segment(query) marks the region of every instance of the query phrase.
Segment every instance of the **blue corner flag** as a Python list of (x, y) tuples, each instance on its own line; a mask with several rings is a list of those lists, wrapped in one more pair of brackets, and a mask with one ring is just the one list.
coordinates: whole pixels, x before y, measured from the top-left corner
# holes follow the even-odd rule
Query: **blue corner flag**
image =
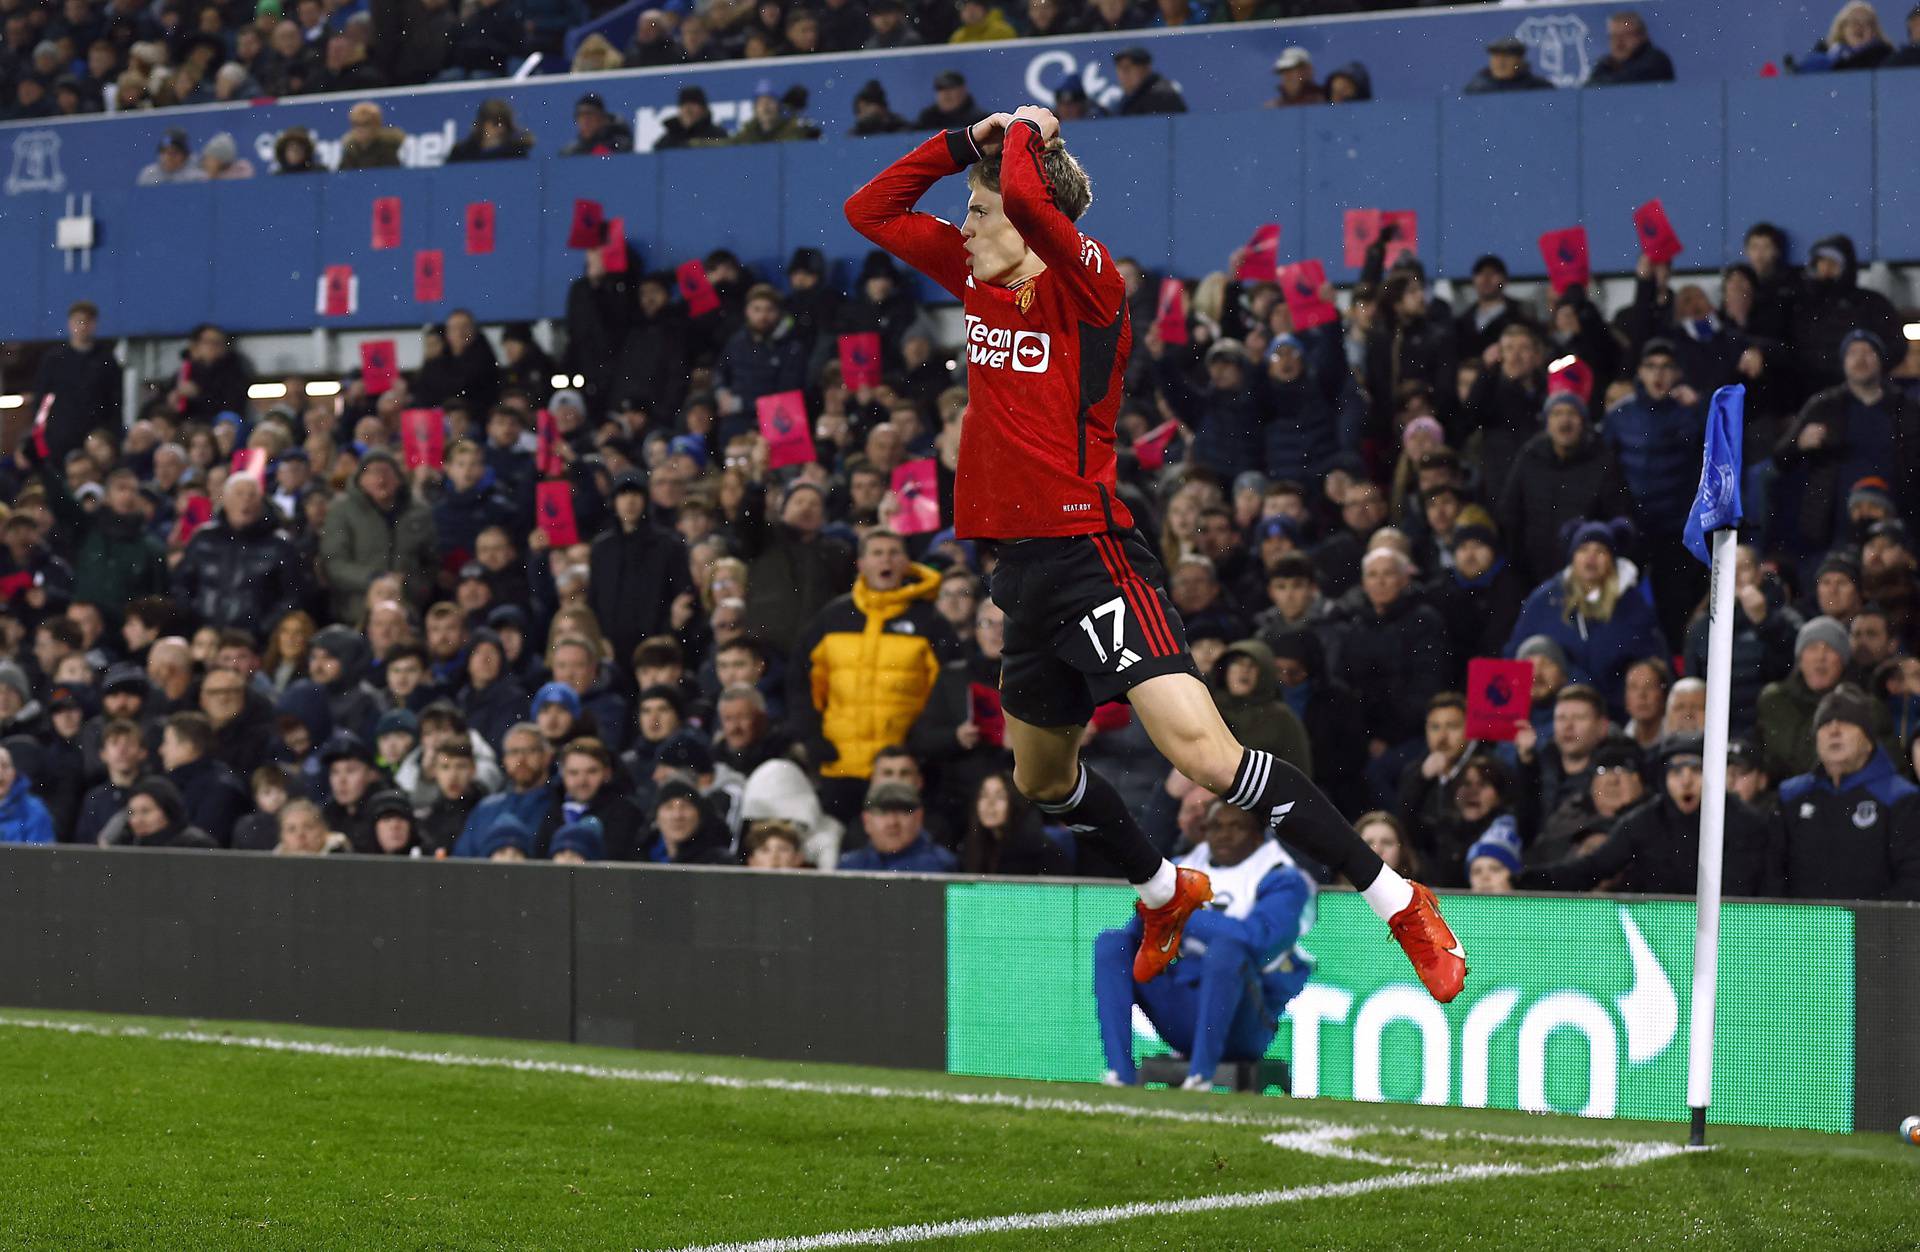
[(1700, 482), (1683, 531), (1683, 542), (1696, 558), (1711, 565), (1708, 537), (1715, 530), (1736, 526), (1743, 516), (1741, 499), (1742, 451), (1745, 387), (1737, 384), (1720, 388), (1713, 395), (1706, 425), (1704, 454)]

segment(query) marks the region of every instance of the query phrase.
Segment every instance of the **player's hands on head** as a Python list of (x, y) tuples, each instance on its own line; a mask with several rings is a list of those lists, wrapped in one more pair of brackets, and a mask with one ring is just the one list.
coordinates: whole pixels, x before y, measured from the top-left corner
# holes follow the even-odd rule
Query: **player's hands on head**
[(970, 134), (976, 147), (983, 147), (988, 143), (998, 139), (1012, 120), (1013, 115), (1005, 112), (996, 112), (973, 124)]
[(1012, 114), (1012, 120), (1032, 122), (1039, 131), (1043, 142), (1049, 141), (1059, 133), (1059, 121), (1051, 110), (1037, 105), (1023, 105)]

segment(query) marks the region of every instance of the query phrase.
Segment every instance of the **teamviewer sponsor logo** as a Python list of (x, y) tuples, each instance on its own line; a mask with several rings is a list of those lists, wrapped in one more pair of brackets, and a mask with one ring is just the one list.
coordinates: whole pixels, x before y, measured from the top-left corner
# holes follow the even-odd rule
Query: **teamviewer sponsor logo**
[(1051, 358), (1050, 334), (988, 326), (979, 316), (968, 314), (966, 318), (966, 334), (969, 364), (996, 369), (1010, 368), (1016, 372), (1043, 373), (1049, 369)]
[(1015, 372), (1044, 373), (1050, 364), (1050, 338), (1045, 332), (1019, 331), (1014, 336), (1011, 363)]

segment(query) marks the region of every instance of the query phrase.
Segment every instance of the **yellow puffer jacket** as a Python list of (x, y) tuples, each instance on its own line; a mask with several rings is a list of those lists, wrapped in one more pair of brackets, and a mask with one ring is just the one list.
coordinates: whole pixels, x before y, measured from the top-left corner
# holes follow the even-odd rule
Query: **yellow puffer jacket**
[[(930, 567), (914, 564), (900, 589), (876, 592), (857, 579), (853, 591), (828, 603), (816, 617), (794, 649), (796, 659), (805, 657), (807, 696), (817, 721), (816, 737), (825, 739), (838, 755), (820, 766), (823, 777), (864, 778), (870, 775), (874, 756), (883, 748), (902, 741), (923, 709), (942, 664), (957, 650), (950, 628), (933, 607), (941, 576)], [(808, 710), (798, 698), (789, 704), (804, 717)]]

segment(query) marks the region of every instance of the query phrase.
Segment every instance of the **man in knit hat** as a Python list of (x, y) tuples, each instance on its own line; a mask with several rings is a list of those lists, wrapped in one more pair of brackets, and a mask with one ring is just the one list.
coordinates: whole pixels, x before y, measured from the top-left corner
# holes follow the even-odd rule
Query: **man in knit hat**
[[(1758, 700), (1753, 738), (1765, 770), (1776, 778), (1805, 773), (1815, 764), (1814, 717), (1822, 699), (1840, 683), (1852, 654), (1848, 629), (1834, 618), (1822, 616), (1807, 622), (1796, 635), (1794, 668), (1787, 678), (1766, 685)], [(1877, 738), (1891, 733), (1891, 720), (1883, 705), (1874, 704), (1871, 734)]]
[(1592, 434), (1586, 404), (1575, 394), (1564, 392), (1549, 396), (1542, 412), (1544, 430), (1526, 442), (1500, 495), (1502, 531), (1515, 537), (1514, 561), (1529, 588), (1556, 574), (1565, 563), (1565, 553), (1559, 541), (1562, 526), (1574, 519), (1625, 516), (1631, 504), (1615, 450)]
[(1510, 634), (1530, 585), (1525, 584), (1503, 552), (1500, 534), (1488, 512), (1477, 504), (1462, 509), (1449, 538), (1453, 568), (1430, 589), (1431, 600), (1446, 622), (1453, 653), (1462, 673), (1469, 657), (1498, 655)]
[(1807, 899), (1920, 899), (1920, 789), (1897, 774), (1891, 759), (1875, 742), (1875, 716), (1885, 717), (1882, 706), (1852, 684), (1841, 684), (1820, 701), (1814, 718), (1817, 765), (1781, 785), (1779, 811), (1773, 821), (1765, 894)]

